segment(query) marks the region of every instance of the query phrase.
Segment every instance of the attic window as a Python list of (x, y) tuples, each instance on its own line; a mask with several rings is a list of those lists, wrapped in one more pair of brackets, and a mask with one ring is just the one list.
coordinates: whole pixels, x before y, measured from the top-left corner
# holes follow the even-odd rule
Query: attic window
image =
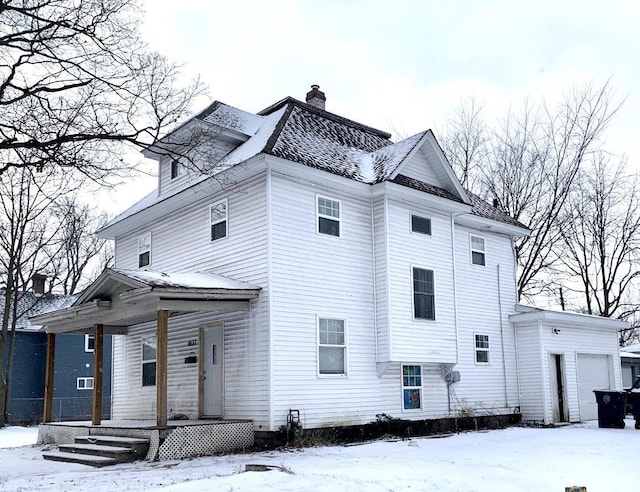
[(180, 165), (178, 160), (174, 159), (171, 163), (171, 168), (170, 173), (171, 179), (176, 179), (179, 175), (179, 171)]
[(412, 232), (415, 232), (428, 235), (431, 235), (431, 219), (413, 215), (411, 217), (411, 222)]
[(138, 237), (138, 267), (141, 268), (150, 265), (151, 239), (151, 234), (150, 232)]
[(317, 199), (317, 233), (330, 235), (338, 237), (340, 236), (340, 201), (318, 196)]
[(227, 236), (227, 211), (228, 209), (227, 198), (211, 205), (210, 208), (211, 241), (221, 239)]

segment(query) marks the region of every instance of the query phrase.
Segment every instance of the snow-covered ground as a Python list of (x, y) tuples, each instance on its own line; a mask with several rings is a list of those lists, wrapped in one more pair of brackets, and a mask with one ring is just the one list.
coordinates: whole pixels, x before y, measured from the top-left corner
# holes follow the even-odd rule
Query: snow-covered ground
[[(409, 440), (380, 441), (359, 445), (324, 447), (200, 458), (191, 460), (124, 464), (98, 469), (86, 466), (46, 461), (40, 456), (44, 447), (35, 445), (37, 430), (12, 427), (0, 430), (0, 491), (148, 491), (157, 490), (177, 492), (196, 491), (237, 492), (260, 491), (370, 492), (409, 491), (507, 491), (563, 492), (567, 486), (586, 486), (588, 492), (626, 492), (640, 490), (640, 430), (635, 430), (633, 420), (627, 420), (625, 429), (599, 429), (596, 422), (549, 429), (537, 428), (520, 428), (459, 434), (441, 438), (417, 438)], [(244, 471), (247, 464), (273, 465), (272, 471)]]

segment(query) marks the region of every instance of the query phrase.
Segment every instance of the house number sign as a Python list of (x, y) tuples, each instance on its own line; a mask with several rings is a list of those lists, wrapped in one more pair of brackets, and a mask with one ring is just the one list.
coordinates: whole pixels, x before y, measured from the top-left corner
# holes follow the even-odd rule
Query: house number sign
[(193, 347), (198, 346), (198, 339), (191, 339), (187, 341), (187, 347)]

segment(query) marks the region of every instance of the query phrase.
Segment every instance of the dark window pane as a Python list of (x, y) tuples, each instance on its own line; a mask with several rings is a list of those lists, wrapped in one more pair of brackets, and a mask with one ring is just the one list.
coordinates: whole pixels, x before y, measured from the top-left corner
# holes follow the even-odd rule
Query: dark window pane
[(156, 382), (156, 362), (149, 362), (147, 363), (143, 363), (142, 368), (142, 386), (155, 386)]
[(171, 164), (171, 179), (175, 179), (178, 175), (178, 169), (179, 163), (177, 160), (173, 160)]
[(91, 351), (95, 350), (95, 336), (93, 335), (89, 335), (87, 338), (87, 345), (86, 349), (89, 351)]
[(339, 236), (340, 234), (339, 221), (334, 220), (322, 217), (319, 217), (319, 233), (331, 235), (335, 236)]
[(225, 221), (218, 223), (211, 226), (211, 239), (212, 241), (226, 237), (226, 221)]
[(419, 268), (413, 268), (414, 309), (414, 318), (435, 320), (435, 307), (434, 286), (433, 271)]
[(488, 351), (480, 350), (482, 351), (476, 351), (476, 362), (481, 363), (488, 363), (489, 361), (489, 355)]
[(403, 409), (421, 409), (421, 389), (403, 389)]
[(480, 265), (484, 266), (485, 264), (485, 254), (480, 252), (473, 251), (472, 254), (472, 263), (476, 265)]
[(139, 254), (139, 267), (141, 267), (148, 266), (150, 262), (150, 252), (148, 251), (143, 253)]
[(411, 219), (412, 223), (412, 231), (424, 234), (431, 235), (431, 220), (427, 218), (423, 218), (418, 216), (412, 215)]

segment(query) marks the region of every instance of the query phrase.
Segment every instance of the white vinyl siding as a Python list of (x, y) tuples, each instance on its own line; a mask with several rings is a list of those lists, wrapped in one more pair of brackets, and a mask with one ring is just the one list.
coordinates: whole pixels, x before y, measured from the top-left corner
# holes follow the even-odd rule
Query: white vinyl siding
[[(426, 183), (441, 187), (442, 185), (436, 176), (426, 159), (426, 153), (422, 150), (420, 150), (415, 154), (406, 162), (404, 164), (400, 170), (400, 174), (413, 178)], [(428, 152), (428, 154), (432, 154), (431, 148)], [(438, 159), (433, 154), (432, 158)]]

